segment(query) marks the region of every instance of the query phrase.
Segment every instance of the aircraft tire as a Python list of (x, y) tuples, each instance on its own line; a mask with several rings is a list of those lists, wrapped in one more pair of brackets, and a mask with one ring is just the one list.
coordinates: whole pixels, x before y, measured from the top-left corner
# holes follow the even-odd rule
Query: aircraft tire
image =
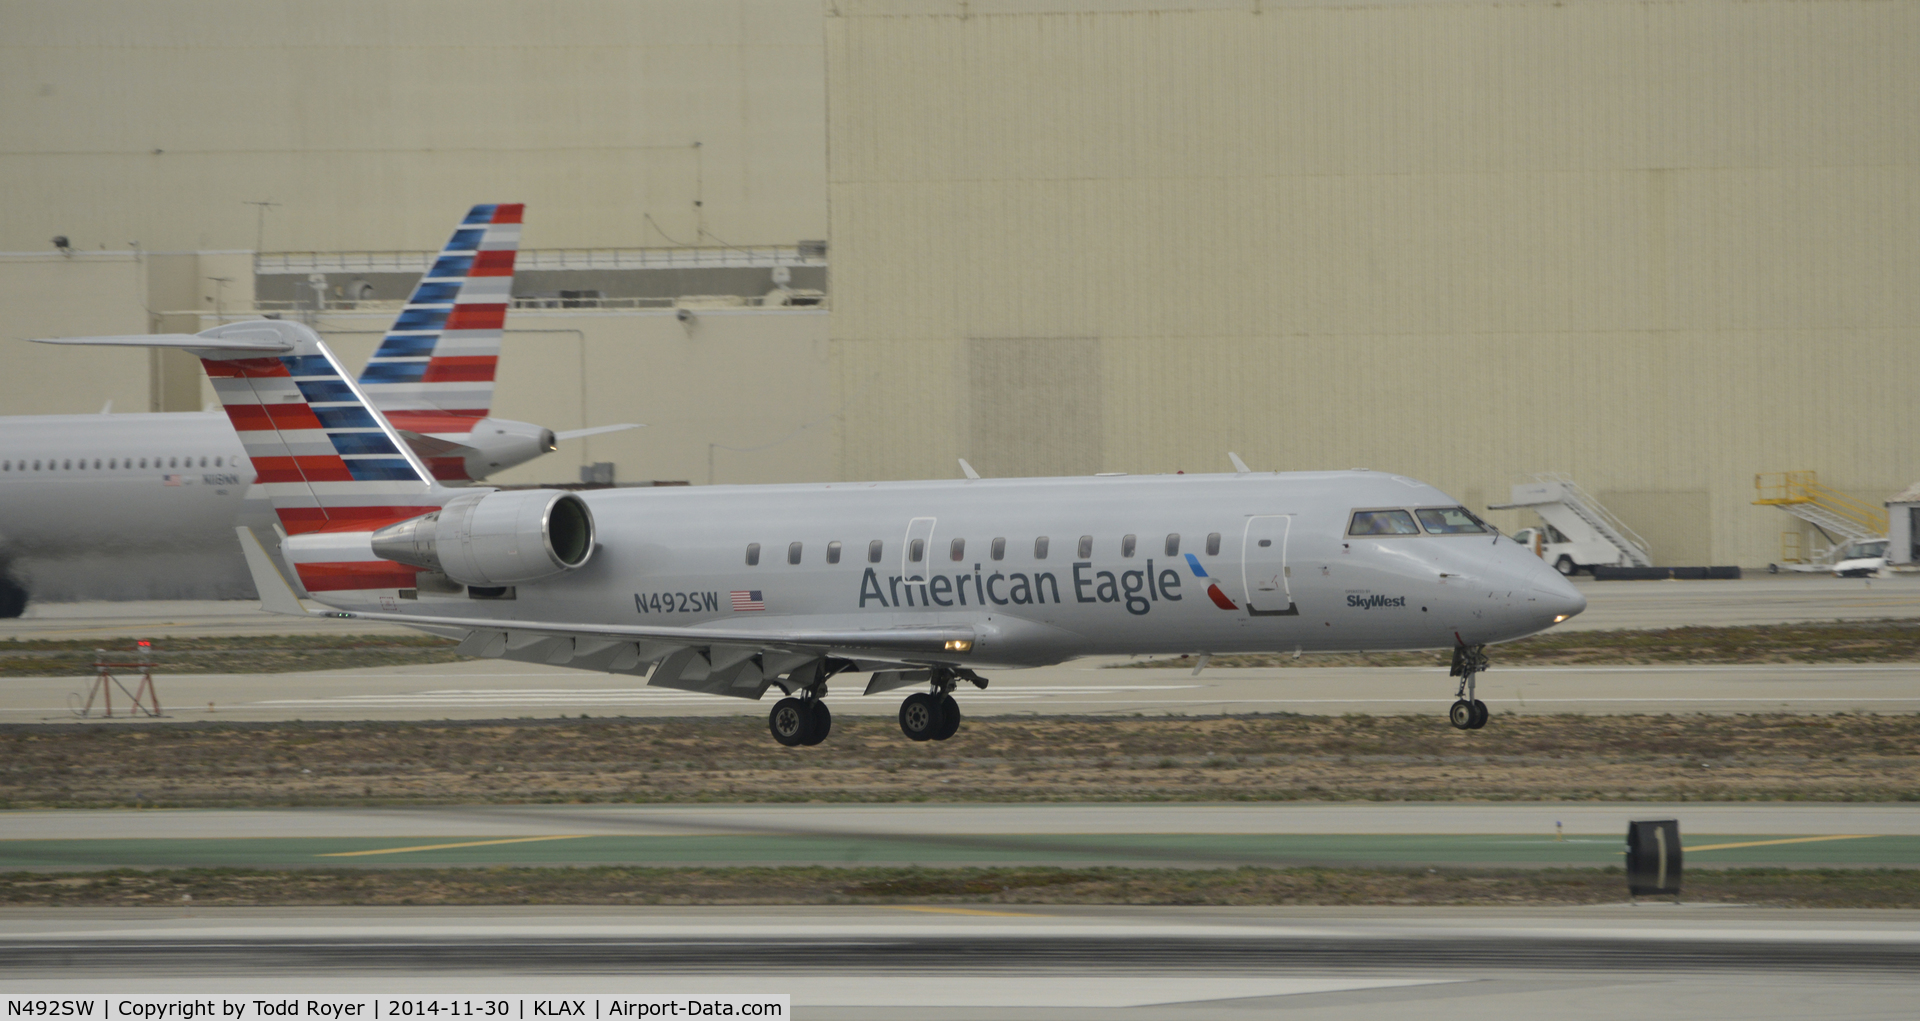
[(1469, 729), (1481, 729), (1485, 727), (1490, 717), (1490, 712), (1486, 705), (1483, 701), (1475, 699), (1471, 702), (1472, 720), (1469, 725)]
[(1473, 729), (1474, 721), (1477, 717), (1472, 704), (1462, 698), (1451, 705), (1449, 712), (1449, 722), (1457, 729), (1465, 730)]
[(831, 714), (825, 703), (817, 698), (806, 700), (805, 705), (809, 713), (809, 724), (804, 740), (800, 743), (807, 746), (818, 745), (826, 739), (831, 732), (832, 722)]
[(903, 701), (899, 714), (899, 720), (902, 731), (909, 739), (917, 742), (931, 739), (940, 729), (943, 724), (943, 716), (939, 702), (930, 694), (922, 692), (910, 695)]
[(16, 618), (22, 616), (29, 600), (29, 595), (25, 588), (4, 574), (0, 574), (0, 618)]
[(958, 702), (950, 695), (944, 695), (938, 699), (942, 717), (942, 723), (932, 736), (932, 740), (945, 741), (954, 736), (960, 726), (962, 715)]
[(811, 725), (813, 718), (802, 699), (787, 697), (778, 701), (770, 712), (769, 729), (775, 740), (785, 746), (793, 747), (805, 743), (810, 731), (814, 729)]

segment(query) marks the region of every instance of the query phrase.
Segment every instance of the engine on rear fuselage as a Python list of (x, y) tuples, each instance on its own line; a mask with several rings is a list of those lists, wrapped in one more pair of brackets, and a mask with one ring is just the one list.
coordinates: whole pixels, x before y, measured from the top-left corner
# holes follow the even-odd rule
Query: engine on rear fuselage
[(374, 553), (382, 558), (438, 572), (459, 583), (474, 586), (514, 585), (544, 579), (585, 565), (595, 546), (594, 521), (584, 501), (574, 493), (550, 490), (476, 492), (455, 497), (440, 510), (374, 531), (371, 542)]

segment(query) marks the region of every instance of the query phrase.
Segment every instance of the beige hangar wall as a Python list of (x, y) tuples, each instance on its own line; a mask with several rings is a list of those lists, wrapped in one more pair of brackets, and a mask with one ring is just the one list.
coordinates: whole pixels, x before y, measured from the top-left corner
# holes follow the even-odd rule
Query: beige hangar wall
[(841, 2), (827, 16), (830, 206), (835, 262), (832, 361), (845, 416), (841, 473), (852, 479), (951, 474), (960, 455), (987, 473), (1224, 470), (1230, 448), (1261, 469), (1370, 467), (1418, 475), (1477, 505), (1502, 501), (1515, 472), (1567, 470), (1649, 537), (1661, 562), (1764, 564), (1777, 558), (1784, 514), (1750, 505), (1754, 472), (1802, 468), (1875, 502), (1920, 477), (1914, 406), (1920, 329), (1920, 6), (1852, 0), (1158, 4)]
[(183, 251), (256, 248), (256, 201), (276, 201), (265, 218), (264, 250), (419, 250), (442, 244), (453, 216), (475, 201), (520, 201), (533, 207), (526, 243), (543, 247), (637, 247), (675, 244), (784, 244), (825, 235), (822, 45), (818, 0), (582, 0), (561, 4), (497, 0), (351, 0), (160, 4), (123, 0), (0, 0), (0, 186), (9, 214), (0, 218), (0, 251), (41, 251), (57, 233), (84, 249)]

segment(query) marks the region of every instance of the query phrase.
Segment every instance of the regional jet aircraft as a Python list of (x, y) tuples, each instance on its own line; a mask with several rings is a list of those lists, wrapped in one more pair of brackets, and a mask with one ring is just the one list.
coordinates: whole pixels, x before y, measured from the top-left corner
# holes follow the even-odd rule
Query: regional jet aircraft
[[(823, 696), (836, 675), (867, 674), (864, 693), (918, 687), (900, 706), (900, 728), (912, 740), (950, 738), (959, 724), (958, 685), (987, 686), (981, 670), (1042, 665), (1093, 654), (1451, 649), (1460, 684), (1449, 718), (1460, 729), (1484, 727), (1489, 713), (1473, 691), (1487, 645), (1535, 633), (1584, 610), (1585, 599), (1552, 568), (1433, 487), (1398, 475), (1364, 471), (777, 485), (591, 491), (444, 489), (313, 331), (294, 322), (228, 324), (191, 337), (74, 339), (65, 343), (138, 343), (184, 347), (202, 358), (279, 518), (277, 554), (332, 617), (396, 622), (458, 639), (463, 653), (640, 675), (653, 685), (753, 699), (779, 688), (768, 726), (783, 745), (818, 744), (832, 727)], [(306, 614), (263, 548), (244, 527), (238, 533), (267, 610)]]
[[(235, 521), (267, 525), (273, 515), (263, 499), (248, 497), (255, 475), (226, 412), (109, 415), (20, 416), (0, 419), (0, 567), (23, 560), (34, 574), (60, 574), (70, 596), (92, 591), (122, 591), (155, 596), (177, 596), (188, 584), (220, 591), (245, 591), (239, 561), (222, 577), (222, 559), (231, 557)], [(541, 426), (491, 417), (490, 410), (522, 223), (521, 203), (474, 205), (419, 283), (359, 378), (362, 389), (443, 484), (465, 485), (555, 450), (558, 441), (634, 427), (623, 423), (558, 433)], [(0, 569), (0, 617), (19, 616), (29, 599), (26, 588)]]

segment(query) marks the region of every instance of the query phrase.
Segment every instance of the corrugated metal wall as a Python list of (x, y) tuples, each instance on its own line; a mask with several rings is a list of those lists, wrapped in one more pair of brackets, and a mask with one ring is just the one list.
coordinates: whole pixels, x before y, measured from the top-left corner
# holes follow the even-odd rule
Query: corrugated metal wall
[(987, 4), (840, 2), (827, 12), (829, 197), (835, 259), (833, 332), (847, 478), (948, 475), (959, 457), (1013, 475), (1045, 462), (982, 444), (1059, 428), (1044, 388), (1017, 402), (982, 395), (970, 352), (995, 339), (1069, 338), (1099, 381), (1099, 468), (1142, 472), (1223, 469), (1228, 448), (1262, 468), (1374, 467), (1415, 474), (1461, 495), (1500, 502), (1513, 473), (1560, 469), (1616, 502), (1665, 563), (1765, 563), (1777, 557), (1783, 514), (1750, 506), (1753, 472), (1806, 468), (1875, 502), (1920, 476), (1914, 442), (1920, 313), (1920, 5), (1859, 0), (1197, 5), (1162, 11), (1104, 2), (1088, 12), (1004, 13)]
[(126, 0), (0, 0), (0, 181), (9, 213), (0, 219), (0, 251), (43, 251), (56, 233), (89, 250), (137, 241), (148, 251), (256, 248), (256, 201), (278, 201), (265, 219), (267, 251), (429, 249), (444, 242), (451, 219), (474, 201), (529, 203), (527, 244), (550, 248), (790, 243), (825, 236), (824, 78), (818, 5), (812, 0), (576, 0), (572, 2), (324, 0), (157, 4)]

